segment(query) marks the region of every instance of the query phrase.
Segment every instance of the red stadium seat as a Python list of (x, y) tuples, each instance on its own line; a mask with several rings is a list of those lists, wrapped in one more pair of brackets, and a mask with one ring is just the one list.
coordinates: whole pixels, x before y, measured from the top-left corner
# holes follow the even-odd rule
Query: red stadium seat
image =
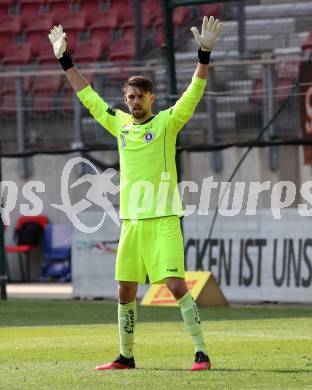
[(45, 31), (47, 34), (53, 25), (54, 21), (55, 18), (53, 14), (49, 14), (45, 13), (47, 14), (42, 14), (37, 16), (35, 20), (29, 21), (28, 22), (27, 31), (28, 33), (33, 32), (41, 32)]
[(35, 21), (38, 16), (42, 11), (42, 7), (46, 0), (20, 0), (21, 10), (22, 19), (24, 24), (26, 25), (30, 25), (31, 23)]
[[(81, 13), (75, 13), (68, 15), (62, 24), (65, 32), (74, 31), (83, 31), (86, 26), (86, 17), (84, 13), (80, 12)], [(56, 24), (60, 24), (57, 20)]]
[(0, 91), (1, 99), (1, 111), (5, 116), (15, 115), (16, 109), (16, 103), (15, 80), (12, 78), (4, 78), (2, 81), (2, 87)]
[[(57, 12), (51, 11), (54, 17), (54, 25), (61, 25), (63, 26), (68, 17), (69, 14), (66, 12), (61, 11)], [(51, 27), (53, 27), (52, 25)]]
[(9, 15), (0, 21), (0, 55), (3, 56), (8, 46), (9, 46), (14, 43), (14, 39), (15, 35), (19, 33), (21, 30), (21, 19), (19, 15)]
[(112, 10), (107, 13), (103, 13), (98, 15), (93, 21), (90, 27), (92, 40), (93, 39), (102, 41), (102, 51), (108, 51), (110, 44), (114, 39), (114, 34), (115, 36), (119, 27), (120, 17), (118, 13), (114, 10)]
[(37, 58), (38, 63), (41, 64), (56, 64), (56, 59), (54, 55), (52, 47), (50, 43), (46, 41), (45, 43), (40, 45), (39, 48)]
[(86, 19), (87, 23), (92, 25), (92, 22), (98, 18), (103, 12), (98, 1), (94, 1), (84, 0), (85, 1), (80, 1), (80, 12), (84, 13), (86, 15)]
[(62, 77), (60, 76), (56, 76), (52, 77), (45, 78), (41, 77), (37, 77), (34, 82), (32, 89), (33, 101), (33, 105), (32, 110), (37, 114), (43, 114), (50, 113), (54, 110), (55, 106), (55, 99), (56, 95), (59, 90), (61, 85)]
[(16, 115), (16, 97), (15, 93), (10, 93), (12, 94), (6, 94), (2, 96), (1, 107), (1, 113), (8, 117), (11, 117)]
[(121, 21), (121, 18), (120, 13), (115, 10), (111, 10), (107, 13), (100, 13), (96, 16), (94, 18), (91, 25), (90, 29), (102, 28), (104, 27), (110, 29), (114, 29), (118, 27)]
[(98, 28), (94, 28), (96, 29), (92, 29), (91, 34), (91, 40), (98, 41), (100, 41), (102, 46), (102, 50), (103, 52), (107, 52), (109, 50), (111, 38), (110, 35), (110, 30), (105, 28), (104, 29)]
[(63, 93), (63, 98), (62, 105), (64, 112), (70, 115), (73, 113), (74, 109), (74, 93), (72, 88), (70, 84), (68, 82), (64, 84)]
[[(17, 253), (19, 257), (20, 268), (21, 272), (21, 277), (22, 281), (30, 281), (30, 255), (32, 250), (39, 245), (43, 236), (43, 231), (45, 227), (49, 222), (47, 217), (43, 215), (38, 216), (23, 216), (18, 219), (15, 229), (15, 235), (17, 238), (17, 244), (8, 246), (5, 247), (5, 253)], [(36, 236), (27, 237), (27, 235), (21, 233), (23, 228), (28, 224), (35, 224), (39, 226), (36, 230)], [(24, 273), (22, 260), (21, 255), (23, 254), (25, 255), (26, 269), (26, 276)], [(25, 244), (29, 239), (34, 240), (34, 242)]]
[(0, 18), (7, 16), (9, 13), (10, 15), (10, 7), (15, 4), (15, 0), (1, 0), (0, 3)]
[(21, 216), (18, 220), (16, 224), (16, 229), (18, 230), (26, 223), (34, 222), (39, 224), (43, 230), (45, 227), (49, 222), (48, 218), (44, 215), (38, 215), (36, 216)]
[(22, 23), (20, 15), (9, 15), (0, 19), (0, 33), (6, 32), (10, 32), (13, 34), (17, 34), (20, 32)]
[(134, 20), (131, 20), (130, 18), (130, 20), (126, 22), (121, 25), (122, 33), (123, 36), (128, 36), (133, 35), (134, 37), (135, 31), (135, 25)]
[(102, 56), (102, 45), (101, 41), (93, 40), (92, 41), (78, 42), (77, 41), (76, 49), (74, 53), (74, 57), (76, 62), (79, 63), (89, 63), (94, 61), (98, 61)]
[[(0, 94), (2, 98), (1, 111), (6, 115), (10, 116), (15, 115), (16, 111), (16, 80), (12, 78), (7, 77), (2, 80), (2, 84)], [(24, 81), (23, 86), (23, 91), (24, 95), (29, 93), (31, 84), (31, 77), (24, 77), (23, 80)]]
[[(16, 81), (14, 78), (10, 77), (7, 77), (2, 79), (2, 83), (0, 93), (3, 94), (8, 94), (13, 93), (15, 94), (16, 85)], [(30, 91), (31, 83), (31, 78), (29, 77), (23, 77), (23, 81), (24, 81), (23, 85), (23, 89), (24, 93), (28, 93)]]
[(10, 33), (12, 32), (4, 32), (0, 34), (0, 54), (2, 58), (2, 60), (5, 53), (5, 52), (9, 46), (11, 46), (14, 42), (13, 35)]
[(213, 3), (215, 4), (205, 4), (201, 6), (201, 11), (203, 16), (213, 16), (216, 18), (220, 18), (222, 11), (223, 8), (221, 4)]
[(6, 94), (15, 93), (15, 80), (12, 78), (4, 78), (2, 81), (1, 94)]
[(111, 10), (113, 10), (117, 12), (119, 16), (121, 22), (127, 22), (129, 19), (129, 13), (133, 14), (133, 10), (129, 7), (129, 3), (128, 1), (120, 0), (115, 0), (111, 2)]
[(78, 39), (79, 31), (75, 30), (64, 30), (66, 31), (67, 39), (67, 45), (68, 49), (70, 52), (74, 52), (75, 50)]
[(134, 38), (133, 34), (131, 35), (125, 36), (119, 39), (113, 43), (111, 47), (111, 51), (108, 57), (110, 61), (130, 61), (134, 58), (135, 52)]
[(42, 115), (46, 116), (46, 114), (52, 114), (55, 108), (55, 93), (50, 91), (38, 91), (40, 92), (35, 92), (33, 96), (32, 111), (34, 115), (32, 115), (37, 117)]
[(6, 51), (3, 59), (3, 63), (6, 65), (25, 65), (31, 62), (32, 55), (31, 50), (31, 45), (27, 43), (20, 43), (16, 44), (13, 44), (9, 47), (8, 47)]
[(54, 77), (48, 76), (49, 77), (37, 76), (33, 82), (32, 89), (32, 90), (37, 92), (46, 90), (47, 91), (51, 91), (55, 92), (59, 90), (61, 85), (62, 77), (60, 76), (52, 76)]
[(155, 15), (154, 25), (156, 26), (160, 26), (158, 25), (163, 24), (164, 20), (162, 13), (159, 13)]
[(65, 18), (70, 11), (70, 6), (71, 2), (67, 0), (48, 0), (49, 9), (56, 17), (61, 19), (62, 21), (66, 19)]
[(155, 22), (156, 21), (159, 14), (160, 13), (155, 13), (155, 14), (148, 12), (142, 12), (142, 24), (144, 28), (147, 28), (152, 26)]
[(162, 9), (160, 0), (155, 0), (151, 2), (150, 0), (146, 0), (142, 2), (142, 7), (141, 11), (143, 19), (143, 25), (146, 27), (150, 26), (150, 25), (161, 17), (162, 13)]
[(16, 4), (16, 0), (1, 0), (0, 6), (2, 7), (6, 7), (8, 8), (9, 6), (14, 4), (15, 2)]
[(32, 52), (35, 56), (36, 55), (38, 54), (41, 43), (43, 40), (47, 41), (48, 39), (48, 34), (51, 28), (54, 24), (54, 20), (53, 15), (49, 14), (43, 14), (45, 15), (40, 15), (37, 19), (33, 24), (28, 26), (27, 31), (27, 39), (30, 43), (32, 47)]
[(178, 28), (183, 26), (190, 20), (191, 12), (190, 8), (188, 7), (179, 7), (175, 9), (173, 15), (173, 22), (176, 28), (177, 26)]

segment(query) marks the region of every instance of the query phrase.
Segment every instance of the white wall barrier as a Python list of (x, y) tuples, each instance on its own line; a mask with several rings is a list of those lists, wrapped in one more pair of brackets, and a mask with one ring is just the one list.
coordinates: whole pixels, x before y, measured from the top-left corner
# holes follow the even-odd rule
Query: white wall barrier
[[(280, 220), (273, 219), (271, 209), (260, 209), (255, 216), (246, 216), (218, 217), (212, 239), (207, 240), (213, 210), (209, 210), (209, 216), (193, 216), (185, 217), (183, 222), (186, 259), (186, 269), (192, 270), (212, 271), (224, 294), (229, 301), (267, 301), (312, 303), (312, 218), (298, 216), (298, 209), (284, 209)], [(119, 235), (119, 228), (107, 217), (104, 226), (94, 234), (85, 234), (76, 230), (74, 234), (72, 258), (74, 297), (117, 297), (117, 284), (114, 279), (115, 258)], [(91, 225), (95, 225), (102, 218), (101, 213), (84, 213), (84, 220)], [(142, 286), (139, 292), (139, 297), (143, 296), (148, 286)]]
[(298, 216), (298, 209), (283, 210), (281, 219), (273, 219), (271, 209), (260, 209), (255, 216), (218, 217), (212, 239), (209, 243), (207, 239), (213, 210), (209, 216), (191, 216), (184, 219), (184, 229), (186, 260), (186, 266), (189, 270), (202, 269), (213, 273), (227, 299), (231, 301), (267, 301), (290, 302), (307, 302), (312, 303), (312, 218)]

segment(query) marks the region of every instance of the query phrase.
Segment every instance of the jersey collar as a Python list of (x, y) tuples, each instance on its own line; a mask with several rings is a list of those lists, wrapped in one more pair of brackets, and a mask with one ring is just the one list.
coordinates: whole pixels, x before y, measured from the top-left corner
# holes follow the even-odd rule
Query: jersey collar
[(145, 121), (141, 123), (136, 123), (132, 122), (132, 124), (136, 126), (139, 125), (143, 125), (151, 121), (155, 116), (156, 115), (152, 115), (150, 118)]

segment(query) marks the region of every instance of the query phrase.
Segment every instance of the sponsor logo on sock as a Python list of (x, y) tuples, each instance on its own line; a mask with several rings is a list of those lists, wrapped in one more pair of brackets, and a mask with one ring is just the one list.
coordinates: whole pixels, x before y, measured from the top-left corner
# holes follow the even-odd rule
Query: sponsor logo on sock
[(167, 272), (178, 272), (178, 268), (169, 268), (168, 267)]
[(131, 308), (128, 312), (128, 314), (126, 316), (126, 324), (124, 328), (125, 331), (129, 334), (133, 333), (134, 329), (135, 320), (134, 317), (134, 312)]
[(201, 323), (200, 318), (200, 314), (196, 303), (193, 298), (193, 306), (195, 314), (195, 321), (199, 324)]

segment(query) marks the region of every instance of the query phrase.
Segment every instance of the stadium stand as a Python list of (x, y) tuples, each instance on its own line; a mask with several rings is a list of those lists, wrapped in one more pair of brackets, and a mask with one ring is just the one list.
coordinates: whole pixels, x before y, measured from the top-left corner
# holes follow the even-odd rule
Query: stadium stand
[(6, 50), (3, 59), (3, 63), (8, 66), (15, 67), (19, 65), (24, 65), (29, 64), (32, 58), (32, 52), (31, 45), (28, 43), (12, 43)]
[[(43, 215), (39, 215), (35, 216), (22, 216), (18, 218), (16, 225), (14, 234), (16, 243), (13, 245), (9, 245), (4, 248), (7, 254), (12, 253), (18, 254), (19, 260), (20, 270), (22, 281), (30, 281), (31, 277), (31, 258), (32, 250), (41, 246), (42, 242), (43, 231), (45, 227), (49, 221), (47, 216)], [(26, 273), (25, 275), (23, 264), (23, 254), (25, 259), (26, 267)]]
[(37, 56), (43, 43), (46, 39), (47, 33), (51, 27), (54, 23), (54, 19), (53, 15), (46, 14), (42, 14), (37, 16), (33, 22), (29, 23), (26, 29), (27, 42), (30, 44), (33, 57)]
[[(46, 35), (53, 24), (63, 24), (68, 37), (69, 48), (77, 64), (83, 66), (94, 63), (100, 63), (109, 66), (111, 62), (124, 66), (134, 61), (135, 51), (133, 1), (125, 0), (5, 0), (0, 2), (0, 49), (2, 68), (14, 69), (18, 66), (30, 69), (44, 69), (44, 67), (58, 67)], [(312, 49), (311, 17), (311, 2), (302, 0), (296, 4), (281, 0), (276, 4), (266, 0), (246, 2), (246, 57), (258, 59), (264, 55), (268, 56), (300, 55), (301, 51)], [(238, 23), (236, 4), (230, 2), (223, 4), (205, 4), (198, 6), (177, 8), (173, 15), (176, 37), (176, 53), (178, 88), (179, 95), (186, 87), (189, 81), (190, 69), (183, 69), (183, 64), (189, 60), (194, 60), (194, 42), (189, 30), (190, 25), (198, 24), (202, 16), (206, 14), (221, 18), (224, 22), (223, 33), (217, 43), (213, 55), (213, 60), (235, 60), (239, 58)], [(238, 123), (247, 122), (246, 134), (252, 134), (261, 122), (261, 113), (263, 97), (263, 69), (254, 67), (247, 71), (240, 71), (234, 67), (232, 71), (224, 72), (221, 80), (216, 74), (215, 87), (219, 91), (244, 90), (244, 97), (230, 96), (216, 96), (215, 101), (219, 133), (231, 136)], [(160, 0), (142, 0), (142, 37), (143, 51), (142, 60), (159, 58), (164, 47), (164, 32), (163, 17)], [(35, 83), (30, 91), (35, 114), (41, 115), (48, 108), (53, 108), (55, 98), (64, 99), (66, 113), (73, 113), (72, 91), (66, 83), (46, 91)], [(291, 64), (288, 72), (281, 74), (278, 66), (274, 71), (275, 79), (275, 91), (278, 104), (285, 97), (298, 74), (298, 64)], [(155, 72), (155, 79), (160, 96), (159, 107), (166, 105), (165, 94), (166, 87), (164, 72)], [(2, 87), (0, 92), (3, 104), (11, 109), (15, 109), (15, 98), (12, 93), (5, 94)], [(122, 70), (118, 74), (114, 74), (108, 81), (117, 82), (128, 75)], [(202, 127), (202, 113), (200, 109), (194, 116), (195, 124)], [(45, 103), (39, 103), (39, 93), (44, 94)]]
[(94, 40), (88, 41), (81, 41), (77, 43), (75, 52), (74, 53), (74, 57), (78, 64), (79, 63), (85, 63), (89, 64), (90, 62), (97, 61), (101, 58), (102, 54), (102, 42), (99, 40), (92, 39)]
[(61, 83), (61, 77), (60, 76), (56, 77), (50, 78), (37, 77), (34, 81), (32, 87), (32, 96), (33, 100), (32, 107), (33, 113), (36, 115), (41, 114), (43, 115), (51, 113), (55, 108), (54, 106), (55, 104), (54, 98), (60, 89)]
[(58, 16), (59, 18), (64, 19), (70, 11), (70, 6), (71, 2), (70, 1), (62, 0), (49, 0), (48, 2), (48, 6), (49, 12), (53, 13), (53, 14)]
[[(37, 63), (48, 63), (50, 59), (46, 54), (44, 49), (46, 42), (42, 43), (42, 36), (47, 33), (53, 24), (62, 24), (67, 34), (70, 48), (74, 52), (79, 41), (101, 41), (101, 56), (98, 50), (98, 44), (95, 44), (96, 49), (92, 49), (94, 56), (91, 60), (96, 61), (100, 60), (125, 61), (133, 60), (134, 54), (134, 16), (132, 8), (132, 3), (127, 0), (102, 1), (70, 0), (26, 0), (14, 1), (6, 0), (0, 5), (1, 25), (0, 52), (4, 53), (7, 46), (16, 42), (22, 43), (26, 42), (30, 44), (32, 57)], [(163, 20), (160, 0), (150, 1), (144, 0), (142, 4), (142, 19), (143, 35), (151, 44), (144, 44), (144, 50), (162, 47), (164, 43)], [(188, 7), (180, 7), (174, 11), (174, 21), (176, 33), (193, 19), (193, 14)], [(210, 8), (212, 14), (218, 15), (220, 7), (215, 5)], [(20, 65), (25, 65), (25, 57), (20, 52), (21, 58)], [(126, 48), (125, 54), (120, 53)], [(31, 59), (27, 62), (31, 64)]]
[(22, 26), (21, 17), (18, 15), (2, 15), (0, 21), (0, 55), (3, 56), (8, 46), (15, 42), (15, 37), (20, 33)]
[(27, 26), (28, 26), (36, 21), (38, 17), (44, 10), (43, 4), (44, 5), (45, 4), (45, 0), (20, 0), (19, 5), (20, 3), (20, 14), (22, 15), (23, 23)]

